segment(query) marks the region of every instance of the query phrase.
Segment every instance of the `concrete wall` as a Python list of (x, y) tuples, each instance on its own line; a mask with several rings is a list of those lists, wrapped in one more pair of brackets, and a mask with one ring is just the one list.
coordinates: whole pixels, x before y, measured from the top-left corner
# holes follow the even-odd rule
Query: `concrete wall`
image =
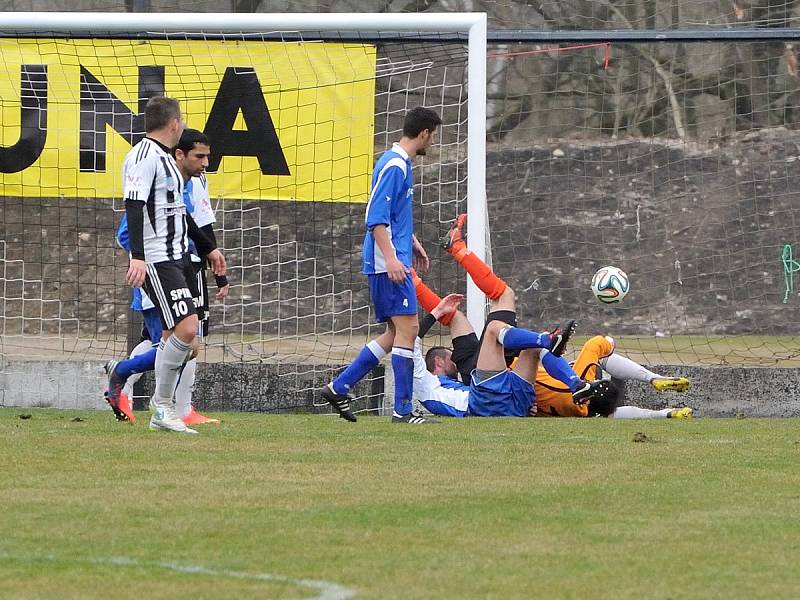
[(648, 365), (653, 371), (666, 375), (682, 375), (688, 377), (692, 384), (690, 390), (684, 393), (655, 392), (649, 385), (637, 382), (627, 382), (625, 389), (628, 404), (649, 408), (663, 408), (669, 406), (689, 406), (696, 409), (697, 416), (726, 417), (746, 416), (751, 417), (800, 417), (800, 369), (763, 368), (697, 367), (684, 367)]
[[(314, 406), (318, 390), (326, 384), (341, 367), (304, 365), (265, 364), (202, 363), (198, 367), (195, 395), (195, 405), (202, 410), (261, 412), (330, 412), (327, 406)], [(101, 361), (17, 361), (0, 361), (0, 407), (51, 407), (67, 409), (108, 409), (102, 395), (108, 384)], [(383, 400), (384, 367), (380, 366), (356, 388), (355, 410), (380, 409)], [(152, 395), (152, 376), (146, 376), (135, 392), (144, 396)], [(135, 407), (140, 410), (146, 408), (146, 403), (138, 397)]]
[[(668, 406), (691, 406), (700, 417), (785, 417), (800, 416), (800, 370), (714, 367), (681, 367), (654, 365), (653, 370), (664, 374), (683, 375), (690, 378), (693, 387), (684, 394), (654, 392), (647, 384), (629, 381), (626, 386), (626, 403), (647, 408), (662, 408)], [(329, 412), (326, 407), (314, 407), (315, 392), (325, 384), (339, 368), (324, 366), (305, 376), (287, 375), (295, 370), (295, 365), (219, 364), (199, 365), (195, 401), (199, 409), (219, 411), (284, 412)], [(101, 362), (55, 361), (8, 361), (0, 365), (0, 407), (42, 407), (107, 409), (101, 395), (106, 382)], [(383, 367), (379, 367), (373, 374), (374, 378), (361, 384), (357, 390), (357, 410), (376, 409), (385, 405)], [(387, 381), (386, 389), (391, 393), (391, 384)]]

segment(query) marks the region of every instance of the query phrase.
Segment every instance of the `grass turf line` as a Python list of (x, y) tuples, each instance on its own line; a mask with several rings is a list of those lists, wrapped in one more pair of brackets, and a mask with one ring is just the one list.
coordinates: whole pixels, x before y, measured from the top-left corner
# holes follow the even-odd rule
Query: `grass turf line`
[[(794, 562), (800, 546), (800, 478), (796, 467), (800, 452), (800, 420), (617, 421), (601, 419), (465, 419), (427, 427), (394, 426), (385, 418), (362, 417), (356, 425), (323, 416), (224, 414), (222, 427), (204, 427), (198, 437), (148, 432), (144, 416), (135, 426), (114, 422), (110, 412), (0, 409), (0, 598), (303, 598), (317, 594), (289, 581), (262, 581), (176, 572), (157, 566), (161, 563), (331, 582), (356, 592), (358, 598), (718, 598), (794, 597), (800, 581)], [(102, 564), (109, 557), (128, 559), (129, 564)], [(633, 443), (636, 432), (643, 432), (652, 442)]]

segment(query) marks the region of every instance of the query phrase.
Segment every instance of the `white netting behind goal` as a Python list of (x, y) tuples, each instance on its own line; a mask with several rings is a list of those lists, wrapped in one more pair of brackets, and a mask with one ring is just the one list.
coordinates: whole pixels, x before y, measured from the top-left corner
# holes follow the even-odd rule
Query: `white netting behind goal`
[[(0, 322), (4, 404), (57, 404), (66, 396), (93, 395), (100, 401), (103, 387), (65, 372), (82, 360), (92, 374), (104, 359), (121, 357), (138, 337), (139, 321), (127, 308), (130, 292), (123, 282), (128, 257), (114, 244), (114, 231), (122, 215), (120, 164), (128, 149), (143, 136), (143, 107), (149, 97), (162, 94), (179, 98), (187, 125), (204, 131), (211, 139), (210, 194), (217, 217), (217, 238), (229, 261), (230, 297), (211, 307), (211, 332), (200, 358), (210, 366), (200, 372), (197, 395), (200, 406), (268, 410), (314, 408), (316, 391), (376, 332), (360, 260), (364, 214), (373, 160), (399, 137), (404, 115), (413, 106), (426, 105), (444, 116), (439, 143), (428, 161), (417, 168), (418, 196), (427, 207), (420, 219), (430, 221), (429, 241), (435, 241), (440, 225), (464, 209), (466, 186), (465, 44), (421, 41), (375, 43), (306, 40), (301, 32), (194, 39), (172, 34), (156, 39), (68, 39), (37, 37), (0, 39), (4, 64), (0, 78), (2, 129), (0, 164), (0, 209), (3, 311)], [(377, 408), (382, 402), (382, 379), (379, 371), (360, 388), (357, 409)], [(57, 373), (52, 377), (30, 378), (36, 372)]]
[[(122, 356), (139, 329), (127, 310), (129, 291), (123, 281), (128, 258), (114, 245), (114, 230), (121, 215), (119, 163), (142, 131), (141, 112), (147, 98), (162, 92), (182, 99), (188, 125), (208, 132), (218, 159), (209, 178), (221, 245), (230, 261), (232, 292), (224, 304), (213, 305), (211, 335), (205, 347), (197, 397), (204, 406), (251, 410), (316, 409), (315, 392), (380, 329), (374, 325), (360, 258), (365, 204), (373, 160), (398, 138), (404, 113), (420, 104), (441, 112), (444, 123), (435, 150), (415, 168), (417, 233), (431, 255), (434, 270), (424, 278), (439, 294), (464, 290), (464, 275), (435, 243), (450, 221), (467, 207), (467, 54), (465, 44), (434, 39), (356, 43), (286, 31), (282, 43), (274, 34), (195, 38), (171, 35), (161, 39), (2, 38), (0, 81), (0, 258), (2, 403), (56, 403), (63, 394), (100, 396), (102, 379), (93, 372), (107, 358)], [(572, 315), (580, 320), (581, 334), (614, 334), (625, 353), (648, 364), (797, 366), (797, 241), (800, 235), (794, 214), (800, 171), (800, 82), (794, 43), (741, 41), (736, 43), (494, 45), (488, 56), (486, 181), (494, 269), (516, 289), (521, 322), (542, 329)], [(620, 307), (602, 307), (590, 295), (588, 283), (594, 270), (608, 263), (620, 266), (631, 276), (632, 291)], [(383, 380), (378, 372), (358, 390), (358, 410), (377, 408), (383, 396)]]
[[(492, 49), (495, 101), (490, 100), (489, 148), (487, 186), (495, 268), (517, 291), (522, 318), (546, 326), (570, 314), (579, 320), (581, 335), (612, 334), (622, 352), (647, 364), (696, 365), (797, 366), (796, 270), (792, 254), (800, 232), (795, 218), (800, 167), (798, 160), (798, 79), (796, 49), (792, 43), (743, 41), (708, 43), (629, 43), (522, 45)], [(619, 306), (602, 306), (588, 290), (593, 272), (605, 265), (619, 266), (630, 275), (631, 292)]]

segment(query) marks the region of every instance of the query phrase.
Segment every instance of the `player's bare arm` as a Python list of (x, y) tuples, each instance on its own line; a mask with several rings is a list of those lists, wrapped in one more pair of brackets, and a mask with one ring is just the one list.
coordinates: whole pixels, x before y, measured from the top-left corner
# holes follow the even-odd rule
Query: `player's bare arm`
[(406, 270), (401, 261), (397, 259), (394, 249), (391, 244), (387, 230), (385, 225), (376, 225), (372, 230), (372, 234), (376, 243), (383, 254), (386, 262), (386, 272), (390, 280), (397, 284), (401, 284), (406, 278)]
[(464, 299), (464, 295), (455, 293), (452, 293), (444, 297), (436, 307), (429, 313), (438, 321), (444, 316), (450, 314), (455, 313)]
[(427, 272), (430, 267), (430, 260), (424, 248), (415, 235), (412, 235), (412, 244), (414, 267), (417, 270), (421, 272)]

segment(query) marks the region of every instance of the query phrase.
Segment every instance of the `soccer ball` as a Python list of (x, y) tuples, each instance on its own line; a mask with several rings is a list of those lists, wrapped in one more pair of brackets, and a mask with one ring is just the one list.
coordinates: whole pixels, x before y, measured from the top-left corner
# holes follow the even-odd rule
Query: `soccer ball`
[(591, 289), (596, 298), (603, 304), (612, 304), (621, 302), (629, 291), (630, 287), (628, 276), (623, 270), (613, 266), (607, 266), (599, 269), (594, 275), (591, 282)]

